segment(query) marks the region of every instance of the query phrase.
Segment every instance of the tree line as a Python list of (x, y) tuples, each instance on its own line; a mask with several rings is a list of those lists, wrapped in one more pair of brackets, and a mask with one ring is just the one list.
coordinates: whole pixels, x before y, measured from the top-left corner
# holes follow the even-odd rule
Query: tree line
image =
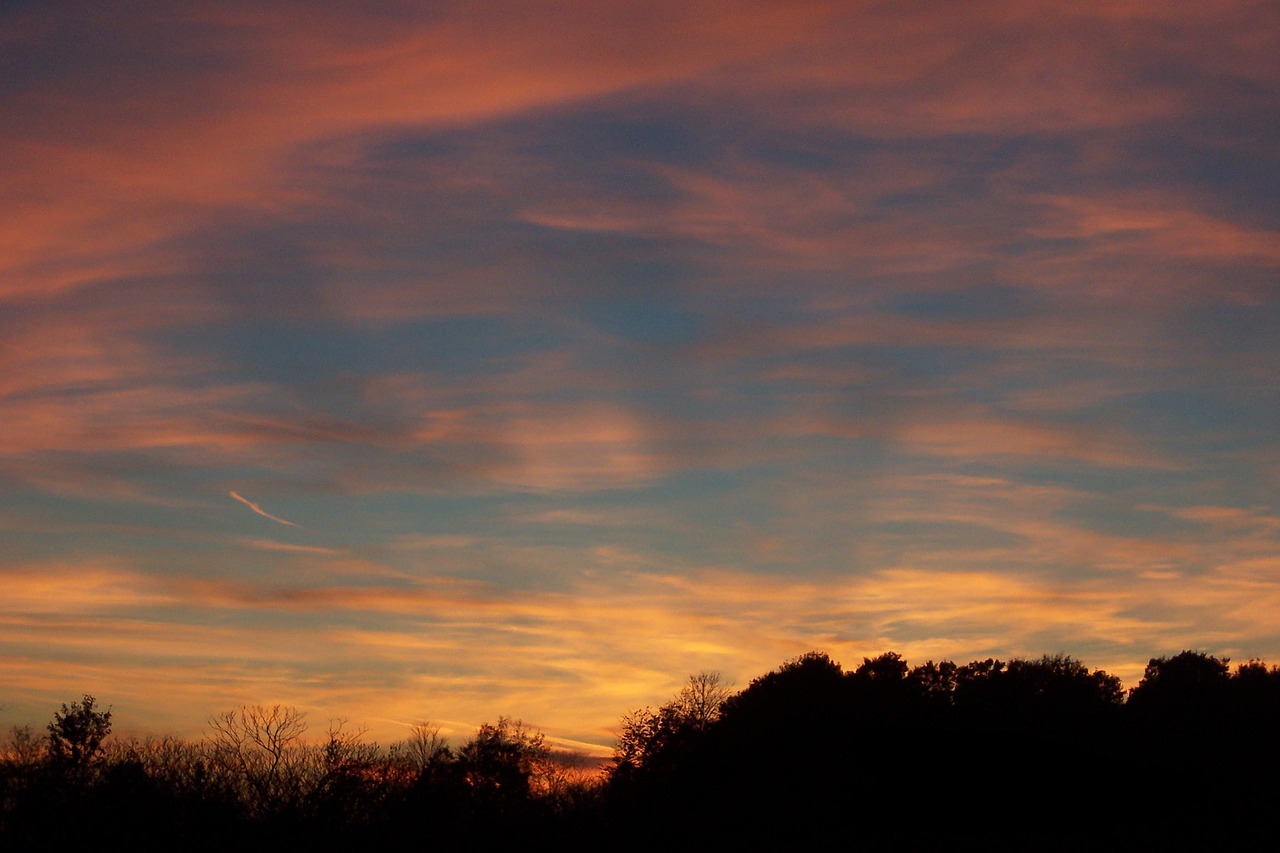
[(1249, 838), (1267, 826), (1280, 784), (1280, 669), (1254, 659), (1231, 669), (1226, 658), (1188, 651), (1150, 661), (1139, 684), (1126, 692), (1117, 678), (1064, 655), (910, 666), (891, 651), (848, 670), (822, 652), (802, 654), (735, 691), (715, 673), (694, 674), (670, 701), (622, 716), (611, 762), (599, 769), (579, 755), (554, 750), (541, 732), (515, 719), (501, 717), (455, 747), (425, 722), (388, 747), (365, 740), (363, 730), (339, 719), (311, 738), (304, 713), (286, 706), (246, 706), (214, 715), (199, 740), (111, 738), (112, 712), (87, 695), (60, 708), (42, 732), (16, 725), (8, 734), (0, 763), (0, 846), (29, 850), (82, 841), (204, 849), (240, 844), (305, 844), (322, 849), (370, 849), (415, 838), (449, 850), (541, 842), (574, 849), (633, 848), (714, 841), (783, 847), (839, 841), (869, 849), (940, 849), (979, 844), (989, 849), (1115, 849)]

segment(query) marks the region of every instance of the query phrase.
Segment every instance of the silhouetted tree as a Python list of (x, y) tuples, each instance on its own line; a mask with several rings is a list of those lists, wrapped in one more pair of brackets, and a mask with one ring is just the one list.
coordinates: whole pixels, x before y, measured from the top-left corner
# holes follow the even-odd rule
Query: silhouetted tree
[(96, 706), (94, 697), (86, 693), (80, 702), (62, 705), (60, 712), (55, 712), (53, 719), (48, 726), (48, 753), (54, 763), (80, 773), (94, 760), (106, 736), (110, 733), (112, 712), (99, 710)]
[(291, 707), (276, 704), (272, 706), (248, 705), (210, 717), (207, 751), (210, 764), (236, 784), (251, 814), (263, 815), (296, 805), (304, 793), (303, 768), (306, 758), (301, 739), (306, 730), (305, 713)]
[(1242, 727), (1251, 738), (1272, 734), (1280, 736), (1275, 723), (1280, 717), (1280, 667), (1268, 667), (1265, 662), (1255, 659), (1251, 660), (1238, 666), (1228, 685), (1231, 702), (1234, 712), (1236, 725)]
[(521, 720), (499, 717), (497, 724), (483, 724), (471, 739), (458, 750), (457, 761), (464, 781), (478, 802), (505, 810), (528, 800), (535, 777), (542, 773), (550, 752), (543, 734), (525, 725)]
[[(1280, 758), (1274, 740), (1260, 732), (1274, 732), (1274, 718), (1253, 732), (1241, 727), (1241, 715), (1227, 659), (1187, 649), (1177, 655), (1150, 659), (1140, 683), (1132, 689), (1125, 707), (1130, 736), (1128, 746), (1132, 772), (1143, 781), (1134, 804), (1148, 812), (1185, 799), (1188, 791), (1212, 791), (1215, 798), (1238, 805), (1237, 819), (1213, 824), (1195, 809), (1171, 809), (1161, 827), (1161, 840), (1182, 845), (1206, 842), (1205, 831), (1213, 830), (1212, 846), (1222, 849), (1236, 847), (1224, 834), (1250, 826), (1256, 814), (1268, 812), (1278, 791), (1274, 778), (1274, 765)], [(1247, 667), (1242, 683), (1258, 676), (1256, 667)]]
[(409, 737), (391, 746), (392, 758), (402, 761), (418, 773), (428, 772), (432, 768), (453, 759), (447, 739), (441, 735), (440, 728), (426, 721), (422, 721), (411, 726)]
[(1037, 660), (1017, 659), (1010, 661), (1003, 674), (996, 677), (1008, 681), (1009, 689), (1004, 692), (1014, 711), (1025, 719), (1031, 717), (1035, 728), (1050, 727), (1056, 729), (1068, 724), (1091, 725), (1099, 715), (1109, 714), (1122, 705), (1126, 695), (1119, 679), (1100, 670), (1090, 671), (1084, 664), (1068, 655), (1044, 655)]
[(687, 682), (672, 700), (656, 709), (646, 708), (631, 712), (622, 719), (614, 754), (614, 773), (618, 779), (633, 776), (642, 770), (651, 774), (664, 772), (663, 767), (690, 760), (683, 752), (699, 741), (706, 730), (719, 720), (724, 704), (733, 694), (718, 673), (703, 672), (689, 677)]
[(867, 797), (868, 768), (859, 760), (864, 733), (854, 727), (855, 683), (827, 653), (814, 651), (785, 662), (782, 666), (751, 681), (745, 689), (726, 700), (712, 738), (703, 751), (711, 757), (698, 785), (716, 793), (704, 798), (708, 809), (721, 813), (739, 810), (748, 815), (788, 814), (789, 821), (751, 824), (739, 842), (804, 847), (815, 842), (848, 812), (849, 804)]
[(4, 760), (18, 768), (30, 768), (35, 766), (45, 757), (47, 750), (47, 741), (38, 736), (35, 730), (30, 725), (12, 725), (10, 731), (9, 736), (3, 750)]
[(833, 714), (837, 715), (845, 697), (847, 685), (842, 667), (825, 653), (815, 651), (807, 653), (785, 663), (777, 669), (751, 681), (747, 688), (726, 700), (722, 707), (722, 717), (736, 725), (760, 731), (782, 725), (800, 725), (800, 732), (809, 729), (816, 736), (831, 730), (822, 723), (831, 722)]
[(678, 716), (688, 725), (697, 730), (705, 730), (720, 718), (723, 705), (733, 694), (731, 688), (723, 682), (721, 674), (716, 672), (704, 672), (689, 676), (688, 680), (670, 704)]
[[(0, 850), (52, 849), (90, 844), (141, 849), (223, 849), (283, 846), (382, 849), (415, 832), (440, 849), (598, 848), (605, 838), (611, 846), (709, 845), (801, 850), (843, 844), (882, 849), (1240, 848), (1268, 828), (1280, 785), (1273, 772), (1280, 759), (1280, 669), (1252, 659), (1230, 673), (1227, 660), (1187, 651), (1171, 658), (1153, 658), (1126, 703), (1118, 679), (1061, 653), (1030, 659), (928, 662), (913, 669), (894, 651), (866, 658), (849, 673), (821, 651), (794, 658), (733, 694), (714, 673), (693, 676), (668, 703), (624, 717), (612, 771), (603, 788), (577, 783), (588, 771), (548, 747), (542, 733), (506, 716), (483, 726), (455, 753), (427, 723), (386, 752), (339, 719), (315, 743), (304, 742), (304, 716), (290, 707), (248, 706), (213, 717), (204, 741), (108, 739), (111, 717), (90, 698), (61, 707), (43, 739), (24, 727), (13, 729), (0, 756)], [(1188, 800), (1188, 792), (1233, 805), (1231, 815)], [(1107, 813), (1106, 829), (1089, 815)]]
[(865, 658), (860, 666), (847, 676), (851, 690), (851, 709), (860, 725), (899, 729), (907, 725), (914, 724), (923, 709), (923, 701), (909, 680), (907, 663), (896, 652), (887, 652), (873, 659)]
[[(108, 778), (114, 792), (109, 799), (125, 799), (151, 810), (152, 837), (166, 841), (164, 846), (176, 849), (191, 844), (208, 849), (234, 847), (246, 816), (238, 779), (209, 765), (208, 744), (165, 736), (112, 742), (104, 748), (104, 759), (108, 764), (129, 767), (122, 775)], [(148, 778), (150, 787), (144, 786), (137, 777), (139, 769)], [(143, 803), (138, 802), (148, 791), (151, 801)]]
[(1225, 698), (1229, 681), (1229, 658), (1220, 659), (1206, 653), (1185, 650), (1170, 658), (1163, 657), (1150, 659), (1140, 683), (1130, 691), (1129, 705), (1145, 713), (1167, 717), (1176, 716), (1188, 719), (1213, 711)]
[(310, 752), (314, 757), (314, 766), (308, 768), (305, 795), (305, 815), (315, 831), (323, 830), (328, 835), (354, 832), (382, 816), (388, 799), (392, 777), (386, 764), (380, 761), (378, 746), (363, 741), (364, 729), (351, 727), (346, 719), (331, 720), (323, 742)]
[(919, 700), (923, 710), (937, 718), (949, 713), (953, 706), (957, 680), (957, 666), (954, 662), (947, 660), (935, 663), (931, 660), (910, 670), (905, 679), (909, 687)]

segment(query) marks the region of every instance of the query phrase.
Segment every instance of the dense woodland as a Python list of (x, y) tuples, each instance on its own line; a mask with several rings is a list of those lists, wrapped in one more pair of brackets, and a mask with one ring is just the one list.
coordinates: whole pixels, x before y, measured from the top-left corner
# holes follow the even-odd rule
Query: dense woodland
[(244, 707), (213, 716), (201, 740), (113, 738), (111, 710), (89, 695), (61, 707), (44, 730), (16, 726), (8, 733), (0, 769), (0, 848), (14, 850), (86, 842), (106, 848), (222, 849), (232, 845), (294, 849), (491, 848), (515, 845), (577, 849), (680, 848), (726, 842), (773, 850), (834, 843), (849, 849), (1139, 849), (1195, 843), (1250, 844), (1272, 828), (1280, 784), (1280, 669), (1255, 660), (1230, 668), (1229, 661), (1193, 651), (1151, 660), (1139, 685), (1126, 692), (1117, 678), (1062, 655), (1029, 660), (924, 663), (913, 668), (892, 651), (847, 670), (815, 651), (787, 662), (735, 692), (713, 674), (694, 675), (666, 705), (632, 711), (621, 719), (613, 759), (603, 768), (549, 748), (542, 733), (504, 717), (455, 747), (427, 723), (389, 747), (366, 741), (351, 725), (334, 721), (317, 737), (299, 711), (286, 707)]

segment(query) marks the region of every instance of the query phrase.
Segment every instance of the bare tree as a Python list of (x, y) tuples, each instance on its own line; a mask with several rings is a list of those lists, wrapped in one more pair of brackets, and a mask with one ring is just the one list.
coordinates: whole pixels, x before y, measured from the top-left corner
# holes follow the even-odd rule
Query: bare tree
[(391, 746), (393, 757), (401, 760), (416, 772), (422, 772), (450, 758), (451, 752), (447, 739), (441, 735), (439, 727), (427, 721), (421, 721), (411, 726), (409, 737)]
[(34, 729), (28, 725), (13, 725), (3, 749), (3, 759), (20, 768), (28, 768), (37, 764), (45, 757), (47, 745), (46, 741), (37, 735)]
[(307, 814), (324, 825), (336, 827), (350, 827), (369, 820), (397, 782), (397, 775), (389, 762), (383, 760), (378, 744), (364, 742), (365, 727), (351, 727), (346, 719), (338, 718), (330, 721), (325, 740), (319, 744), (305, 749), (310, 758), (304, 777)]
[(368, 768), (377, 760), (379, 751), (377, 745), (363, 742), (366, 727), (350, 728), (348, 719), (342, 718), (331, 719), (326, 734), (326, 739), (321, 749), (321, 758), (324, 775), (338, 774)]
[(719, 719), (725, 702), (733, 695), (731, 688), (723, 682), (719, 673), (705, 672), (689, 676), (688, 681), (671, 701), (655, 710), (648, 706), (623, 716), (613, 759), (615, 772), (623, 776), (677, 753), (690, 736), (705, 730)]
[(251, 810), (259, 812), (270, 811), (295, 802), (304, 794), (304, 768), (307, 756), (301, 739), (307, 728), (304, 713), (291, 706), (248, 705), (213, 716), (209, 719), (210, 732), (206, 740), (210, 762), (237, 780)]
[(691, 676), (672, 702), (680, 717), (689, 725), (701, 731), (719, 719), (723, 704), (733, 694), (730, 686), (724, 683), (720, 672), (704, 672)]
[(600, 760), (579, 751), (551, 748), (540, 763), (540, 774), (531, 780), (531, 786), (538, 795), (547, 798), (557, 810), (562, 811), (572, 806), (576, 800), (580, 800), (599, 788), (603, 780)]
[(169, 790), (189, 796), (204, 796), (216, 790), (219, 784), (226, 786), (229, 774), (210, 774), (207, 751), (202, 744), (170, 736), (148, 736), (141, 740), (134, 738), (116, 741), (103, 749), (110, 763), (136, 762), (143, 767), (148, 776), (163, 783)]

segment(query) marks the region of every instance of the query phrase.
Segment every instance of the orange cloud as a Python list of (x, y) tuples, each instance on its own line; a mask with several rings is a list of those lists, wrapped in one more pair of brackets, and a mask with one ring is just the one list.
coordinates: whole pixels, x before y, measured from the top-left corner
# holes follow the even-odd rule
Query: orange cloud
[(114, 389), (74, 395), (52, 395), (38, 399), (8, 400), (0, 409), (5, 413), (0, 431), (0, 452), (15, 456), (36, 451), (69, 449), (78, 451), (169, 448), (200, 445), (216, 452), (230, 453), (256, 443), (255, 436), (232, 418), (210, 418), (208, 412), (223, 412), (228, 405), (245, 400), (248, 387), (214, 387), (207, 389), (156, 386), (152, 387)]
[(170, 605), (178, 601), (172, 593), (148, 583), (144, 575), (113, 565), (109, 561), (99, 564), (46, 564), (9, 567), (0, 566), (0, 584), (4, 590), (2, 612), (9, 614), (55, 613), (79, 613), (126, 608), (143, 608)]
[(935, 419), (923, 413), (889, 432), (892, 439), (912, 451), (933, 455), (975, 458), (1018, 456), (1046, 459), (1074, 459), (1110, 467), (1165, 467), (1169, 465), (1128, 437), (1113, 435), (1093, 427), (1067, 427), (1023, 419), (1003, 417), (990, 413), (974, 412), (969, 416), (949, 417), (938, 411)]
[(537, 405), (530, 403), (487, 409), (433, 411), (424, 413), (422, 426), (412, 434), (415, 441), (426, 447), (458, 445), (482, 451), (481, 471), (486, 478), (519, 488), (550, 491), (626, 487), (651, 482), (671, 467), (660, 448), (661, 436), (653, 423), (620, 407), (600, 404), (572, 405)]
[(248, 538), (238, 540), (247, 547), (269, 551), (277, 551), (300, 554), (322, 555), (326, 556), (342, 554), (341, 550), (319, 546), (304, 545), (276, 542), (271, 540)]
[[(336, 530), (291, 543), (168, 528), (158, 537), (226, 546), (155, 571), (115, 557), (0, 557), (0, 678), (27, 701), (59, 702), (86, 688), (139, 713), (168, 684), (157, 718), (198, 730), (203, 715), (238, 702), (279, 701), (377, 722), (384, 740), (424, 715), (456, 731), (510, 712), (599, 747), (622, 711), (665, 700), (689, 671), (718, 668), (740, 682), (812, 647), (855, 661), (891, 647), (912, 659), (1067, 650), (1132, 681), (1146, 656), (1202, 641), (1228, 652), (1275, 641), (1276, 520), (1270, 510), (1196, 499), (1190, 507), (1137, 479), (1124, 494), (1028, 483), (1018, 472), (1050, 464), (1081, 482), (1080, 469), (1218, 476), (1139, 433), (1086, 417), (1089, 409), (1186, 381), (1183, 368), (1209, 363), (1168, 322), (1205, 301), (1269, 307), (1271, 276), (1218, 275), (1225, 268), (1272, 272), (1280, 260), (1274, 228), (1206, 197), (1195, 176), (1126, 169), (1127, 148), (1190, 127), (1212, 148), (1224, 96), (1245, 116), (1276, 80), (1276, 32), (1255, 3), (983, 2), (951, 6), (828, 2), (469, 4), (456, 10), (391, 4), (387, 18), (262, 3), (120, 17), (86, 28), (83, 8), (6, 10), (0, 40), (35, 57), (43, 68), (0, 94), (0, 467), (15, 514), (2, 523), (29, 550), (83, 547), (65, 533), (120, 535), (127, 523), (54, 519), (30, 495), (206, 513), (259, 478), (331, 494), (536, 492), (534, 501), (443, 531), (352, 520), (388, 542), (363, 552)], [(483, 355), (483, 374), (459, 378), (389, 335), (373, 344), (398, 372), (344, 362), (306, 387), (256, 380), (252, 354), (189, 351), (174, 330), (240, 331), (239, 323), (321, 316), (352, 328), (464, 314), (550, 333), (533, 354)], [(546, 302), (633, 285), (594, 281), (592, 245), (638, 246), (600, 263), (670, 263), (677, 308), (708, 324), (660, 354)], [(752, 506), (695, 507), (700, 492), (654, 508), (570, 501), (574, 493), (650, 487), (716, 466), (751, 473)], [(979, 318), (915, 314), (892, 297), (962, 294), (977, 281), (1006, 282), (1027, 304)], [(641, 153), (611, 142), (587, 165), (556, 148), (601, 115), (663, 138)], [(899, 369), (900, 348), (994, 357), (941, 378)], [(1071, 515), (1111, 507), (1161, 516), (1163, 533), (1119, 534)], [(1246, 375), (1272, 381), (1265, 341)], [(158, 522), (139, 511), (152, 561)], [(391, 165), (405, 136), (423, 146)], [(674, 557), (665, 536), (698, 541)], [(656, 388), (663, 408), (635, 401)], [(890, 461), (864, 459), (864, 442)]]
[(1186, 507), (1149, 507), (1154, 510), (1163, 511), (1177, 518), (1196, 522), (1233, 531), (1252, 529), (1268, 532), (1280, 531), (1280, 518), (1260, 509), (1217, 505), (1199, 505)]
[[(288, 578), (186, 580), (91, 564), (5, 569), (0, 638), (11, 651), (0, 671), (15, 690), (35, 694), (113, 674), (104, 695), (121, 690), (130, 703), (144, 704), (141, 673), (173, 668), (182, 704), (155, 711), (187, 728), (199, 725), (190, 718), (234, 702), (270, 698), (376, 722), (384, 740), (419, 717), (453, 720), (459, 732), (499, 714), (517, 713), (565, 738), (607, 746), (611, 726), (629, 708), (663, 701), (689, 671), (718, 670), (740, 683), (803, 651), (819, 647), (848, 662), (892, 648), (915, 662), (1066, 650), (1132, 680), (1147, 656), (1188, 640), (1231, 646), (1237, 637), (1270, 631), (1267, 616), (1280, 601), (1272, 551), (1174, 581), (1135, 578), (1118, 585), (1102, 574), (1075, 578), (1034, 573), (892, 566), (861, 574), (826, 574), (802, 579), (675, 565), (665, 572), (629, 570), (602, 553), (600, 573), (583, 573), (561, 592), (503, 590), (484, 583), (444, 578), (404, 578), (390, 586), (365, 581), (335, 585), (304, 571)], [(199, 672), (178, 676), (183, 662), (200, 661)], [(192, 615), (217, 611), (215, 624)]]

